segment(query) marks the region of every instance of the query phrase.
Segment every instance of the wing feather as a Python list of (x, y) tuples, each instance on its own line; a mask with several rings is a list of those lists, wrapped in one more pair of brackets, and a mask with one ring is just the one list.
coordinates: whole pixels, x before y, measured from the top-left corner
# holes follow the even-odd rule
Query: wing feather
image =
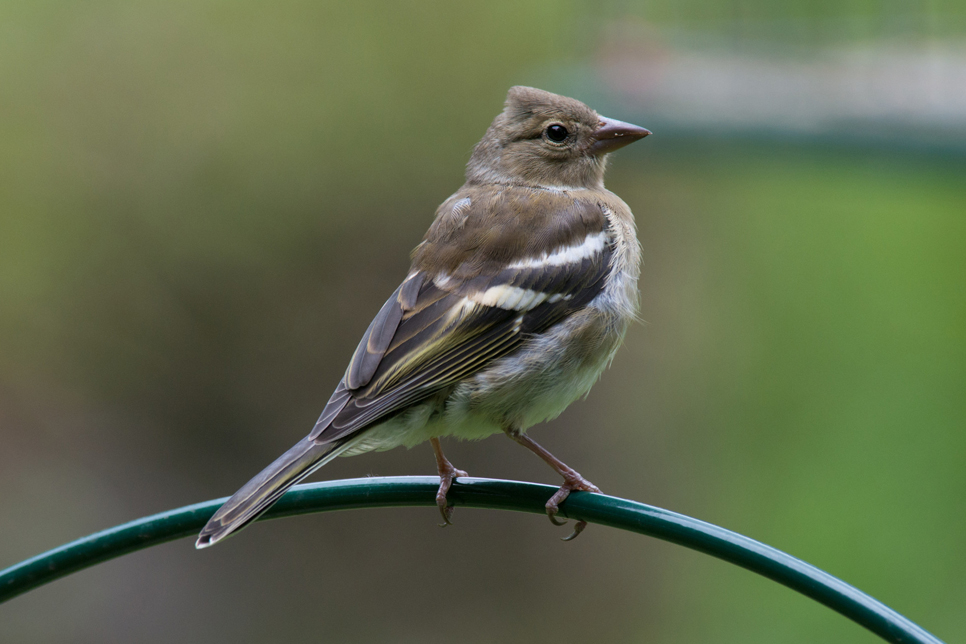
[(403, 312), (398, 299), (403, 286), (399, 287), (393, 295), (384, 305), (368, 327), (353, 356), (347, 369), (345, 380), (348, 389), (356, 389), (369, 383), (378, 368), (402, 318)]
[(414, 270), (378, 313), (355, 352), (344, 377), (309, 437), (320, 443), (341, 439), (451, 387), (516, 349), (532, 334), (540, 333), (590, 302), (603, 288), (611, 263), (613, 245), (609, 242), (598, 251), (564, 262), (532, 261), (487, 272), (473, 256), (466, 263), (477, 267), (475, 274), (461, 267), (462, 280), (444, 271)]

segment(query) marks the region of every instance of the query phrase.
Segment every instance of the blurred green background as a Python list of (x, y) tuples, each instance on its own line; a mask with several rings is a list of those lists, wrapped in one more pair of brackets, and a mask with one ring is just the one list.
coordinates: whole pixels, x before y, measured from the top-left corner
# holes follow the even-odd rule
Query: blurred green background
[[(94, 531), (153, 512), (229, 494), (310, 429), (369, 321), (401, 279), (437, 205), (460, 186), (467, 157), (514, 83), (575, 95), (608, 115), (650, 127), (656, 135), (613, 156), (607, 183), (636, 213), (643, 247), (642, 319), (590, 397), (531, 434), (607, 492), (691, 514), (781, 548), (856, 585), (950, 642), (966, 639), (966, 86), (966, 11), (960, 2), (548, 2), (50, 2), (0, 2), (0, 568)], [(0, 607), (0, 642), (596, 642), (875, 642), (875, 637), (824, 607), (743, 570), (665, 543), (594, 526), (572, 544), (557, 541), (566, 532), (535, 516), (458, 509), (455, 527), (440, 531), (435, 508), (329, 514), (265, 523), (212, 550), (197, 553), (187, 539), (122, 558), (54, 583)], [(550, 470), (511, 441), (447, 444), (449, 458), (473, 475), (558, 482)], [(315, 478), (435, 473), (431, 449), (423, 447), (337, 460)]]

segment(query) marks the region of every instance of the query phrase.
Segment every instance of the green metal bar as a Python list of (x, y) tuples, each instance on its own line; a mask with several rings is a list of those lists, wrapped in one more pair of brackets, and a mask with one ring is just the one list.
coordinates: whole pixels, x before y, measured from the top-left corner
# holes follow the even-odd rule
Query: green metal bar
[[(644, 504), (611, 496), (574, 492), (561, 507), (560, 515), (652, 536), (703, 552), (763, 575), (828, 606), (890, 642), (908, 644), (943, 644), (940, 640), (890, 608), (835, 577), (785, 553), (731, 531), (686, 516)], [(0, 572), (0, 603), (36, 587), (95, 564), (134, 551), (190, 535), (195, 535), (225, 499), (217, 499), (150, 516), (85, 537), (40, 555)], [(389, 477), (333, 481), (295, 486), (261, 518), (267, 519), (325, 511), (398, 506), (434, 506), (439, 479), (435, 477)], [(457, 506), (544, 513), (544, 504), (558, 488), (539, 484), (467, 477), (458, 479), (447, 496)]]

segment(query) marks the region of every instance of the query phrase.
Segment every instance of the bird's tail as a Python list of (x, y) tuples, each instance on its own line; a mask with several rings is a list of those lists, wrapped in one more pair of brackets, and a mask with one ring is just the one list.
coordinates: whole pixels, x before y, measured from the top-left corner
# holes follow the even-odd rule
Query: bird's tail
[(215, 512), (201, 532), (196, 542), (196, 548), (201, 549), (213, 545), (256, 519), (280, 498), (288, 489), (337, 456), (350, 446), (346, 441), (320, 444), (306, 437), (286, 452), (241, 488)]

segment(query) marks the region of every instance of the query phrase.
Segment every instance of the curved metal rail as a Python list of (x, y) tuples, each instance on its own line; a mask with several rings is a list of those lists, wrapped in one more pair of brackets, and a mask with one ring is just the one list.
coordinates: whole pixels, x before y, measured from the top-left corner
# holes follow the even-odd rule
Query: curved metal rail
[[(649, 535), (711, 555), (763, 575), (824, 604), (892, 643), (943, 644), (940, 640), (890, 608), (835, 577), (785, 553), (734, 532), (683, 515), (644, 504), (610, 496), (575, 491), (561, 507), (559, 515)], [(195, 535), (225, 499), (217, 499), (150, 516), (85, 537), (37, 556), (0, 572), (0, 603), (36, 587), (95, 564), (131, 552), (183, 537)], [(439, 478), (422, 476), (354, 479), (299, 485), (283, 496), (262, 518), (267, 519), (326, 511), (397, 506), (434, 506)], [(544, 513), (544, 504), (558, 488), (532, 483), (465, 477), (455, 482), (447, 498), (456, 506)]]

